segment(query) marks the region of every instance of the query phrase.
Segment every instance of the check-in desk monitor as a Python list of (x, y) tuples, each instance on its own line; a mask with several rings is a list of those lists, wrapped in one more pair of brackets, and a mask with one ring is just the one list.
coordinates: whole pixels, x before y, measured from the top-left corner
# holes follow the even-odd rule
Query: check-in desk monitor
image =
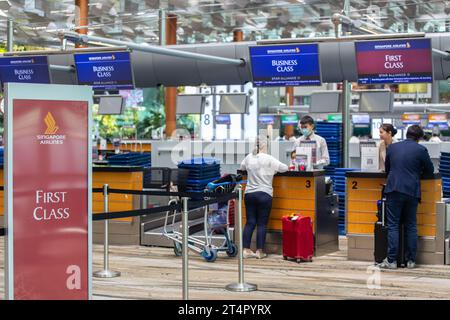
[(99, 105), (98, 114), (101, 115), (120, 115), (123, 113), (125, 104), (125, 100), (122, 96), (118, 95), (113, 95), (115, 96), (101, 96), (99, 101)]
[(247, 94), (242, 94), (236, 93), (238, 94), (225, 94), (221, 95), (219, 107), (219, 114), (249, 114), (249, 99)]

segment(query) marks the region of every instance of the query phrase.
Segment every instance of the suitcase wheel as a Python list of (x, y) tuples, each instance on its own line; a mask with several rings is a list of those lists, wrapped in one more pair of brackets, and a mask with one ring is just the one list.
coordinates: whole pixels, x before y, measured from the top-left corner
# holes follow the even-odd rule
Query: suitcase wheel
[(287, 260), (287, 256), (283, 256), (283, 259), (286, 260)]

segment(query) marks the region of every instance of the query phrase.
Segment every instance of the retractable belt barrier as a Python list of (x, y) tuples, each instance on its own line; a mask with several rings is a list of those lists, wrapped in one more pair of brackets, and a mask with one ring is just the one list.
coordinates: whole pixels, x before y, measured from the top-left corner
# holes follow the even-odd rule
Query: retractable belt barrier
[[(213, 193), (209, 192), (201, 193), (177, 192), (142, 191), (138, 190), (114, 189), (108, 188), (108, 194), (122, 194), (145, 195), (168, 196), (177, 196), (191, 198), (205, 197), (211, 199), (194, 201), (190, 202), (187, 210), (192, 210), (216, 203), (228, 201), (229, 200), (238, 198), (238, 193), (232, 193), (227, 194), (221, 193)], [(181, 211), (183, 208), (181, 202), (180, 204), (176, 204), (151, 208), (134, 210), (114, 212), (95, 213), (92, 216), (93, 221), (132, 217), (155, 214), (174, 210)], [(104, 192), (102, 188), (97, 188), (92, 190), (95, 192)]]

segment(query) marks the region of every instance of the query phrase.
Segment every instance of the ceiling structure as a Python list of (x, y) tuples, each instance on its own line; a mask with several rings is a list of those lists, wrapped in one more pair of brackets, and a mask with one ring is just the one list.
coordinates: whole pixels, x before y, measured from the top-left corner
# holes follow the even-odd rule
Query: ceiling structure
[[(336, 12), (342, 13), (345, 7), (345, 14), (359, 24), (363, 21), (366, 32), (383, 29), (393, 32), (450, 32), (450, 1), (431, 0), (427, 1), (411, 0), (396, 1), (380, 0), (326, 1), (306, 0), (117, 0), (89, 0), (89, 34), (139, 43), (159, 44), (159, 28), (160, 10), (177, 15), (177, 40), (179, 44), (222, 42), (229, 42), (233, 40), (233, 30), (240, 29), (244, 31), (244, 40), (252, 41), (266, 39), (334, 36), (334, 27), (330, 18)], [(6, 41), (6, 18), (12, 18), (15, 23), (14, 42), (42, 47), (57, 47), (61, 44), (56, 31), (74, 30), (78, 17), (75, 0), (0, 0), (0, 41)], [(347, 25), (343, 31), (354, 34), (360, 34), (365, 32)]]

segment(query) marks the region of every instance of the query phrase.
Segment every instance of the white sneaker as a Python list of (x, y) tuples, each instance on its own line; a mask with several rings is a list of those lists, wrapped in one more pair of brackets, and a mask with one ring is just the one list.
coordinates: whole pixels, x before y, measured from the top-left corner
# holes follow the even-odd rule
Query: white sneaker
[(255, 254), (257, 259), (262, 259), (267, 257), (267, 254), (261, 250), (257, 250)]
[(397, 262), (395, 261), (391, 263), (389, 262), (387, 258), (386, 258), (382, 261), (383, 262), (377, 265), (377, 266), (382, 269), (397, 269)]
[(245, 259), (252, 258), (256, 257), (254, 252), (250, 249), (244, 249), (243, 252), (243, 258)]

